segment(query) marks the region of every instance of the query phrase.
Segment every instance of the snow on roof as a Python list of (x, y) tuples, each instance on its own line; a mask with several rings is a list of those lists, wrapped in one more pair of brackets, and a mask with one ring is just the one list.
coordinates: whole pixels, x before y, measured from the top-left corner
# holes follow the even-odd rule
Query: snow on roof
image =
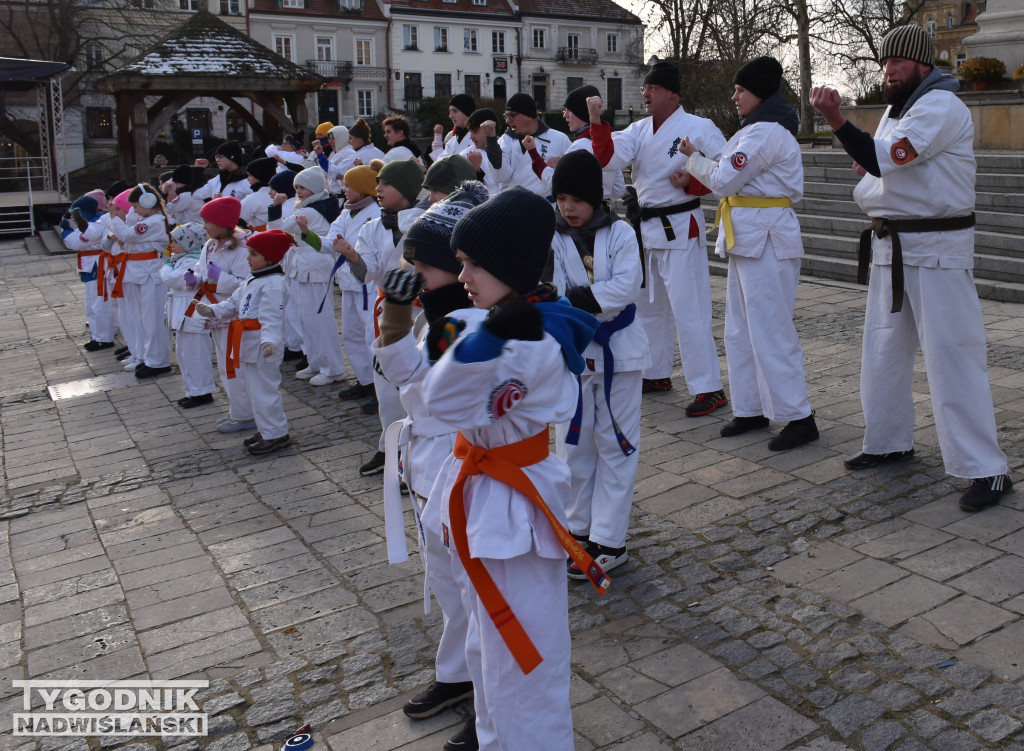
[(260, 44), (207, 11), (198, 11), (188, 21), (174, 29), (152, 47), (115, 72), (114, 75), (132, 74), (146, 76), (205, 76), (216, 77), (257, 76), (277, 79), (316, 78), (316, 74), (304, 67), (294, 64), (268, 48)]

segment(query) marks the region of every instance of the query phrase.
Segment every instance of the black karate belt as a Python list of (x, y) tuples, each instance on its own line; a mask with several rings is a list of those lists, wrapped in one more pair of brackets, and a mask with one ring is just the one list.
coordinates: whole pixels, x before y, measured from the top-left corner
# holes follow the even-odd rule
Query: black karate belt
[(862, 232), (858, 252), (858, 268), (857, 283), (866, 285), (871, 255), (871, 236), (873, 232), (879, 239), (889, 236), (892, 238), (892, 259), (891, 263), (892, 297), (891, 313), (896, 313), (902, 310), (904, 295), (904, 279), (902, 249), (899, 232), (918, 233), (961, 230), (973, 227), (976, 223), (975, 213), (964, 216), (947, 218), (893, 220), (885, 218), (873, 218), (869, 227)]
[(701, 202), (698, 197), (688, 202), (665, 207), (645, 207), (641, 206), (639, 215), (641, 221), (648, 220), (656, 217), (660, 218), (668, 241), (674, 241), (676, 237), (668, 217), (672, 215), (692, 211), (700, 208)]

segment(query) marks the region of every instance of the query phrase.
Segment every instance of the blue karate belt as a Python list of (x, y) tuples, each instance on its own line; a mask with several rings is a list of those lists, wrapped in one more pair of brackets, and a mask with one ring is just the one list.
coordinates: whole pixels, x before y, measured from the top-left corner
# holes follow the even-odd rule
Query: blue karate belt
[(317, 311), (318, 315), (322, 312), (327, 298), (331, 293), (331, 285), (337, 272), (347, 259), (343, 255), (339, 254), (332, 268), (329, 278), (328, 289), (321, 301)]
[[(606, 403), (618, 444), (624, 455), (629, 456), (637, 449), (631, 444), (621, 430), (613, 414), (610, 402), (611, 389), (614, 373), (614, 358), (610, 345), (610, 339), (613, 334), (629, 326), (635, 320), (636, 304), (631, 304), (625, 308), (611, 321), (603, 322), (599, 325), (592, 340), (602, 347), (604, 370), (604, 392)], [(581, 378), (577, 376), (579, 386), (578, 399), (576, 411), (570, 423), (569, 431), (565, 442), (570, 445), (578, 445), (580, 438), (583, 406)]]

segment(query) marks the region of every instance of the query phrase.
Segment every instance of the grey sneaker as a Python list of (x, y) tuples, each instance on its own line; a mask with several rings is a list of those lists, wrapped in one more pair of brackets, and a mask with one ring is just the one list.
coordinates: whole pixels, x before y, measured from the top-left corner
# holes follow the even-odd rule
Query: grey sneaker
[(218, 422), (217, 427), (218, 432), (225, 433), (234, 433), (255, 428), (256, 424), (255, 420), (235, 420), (230, 418), (226, 418)]

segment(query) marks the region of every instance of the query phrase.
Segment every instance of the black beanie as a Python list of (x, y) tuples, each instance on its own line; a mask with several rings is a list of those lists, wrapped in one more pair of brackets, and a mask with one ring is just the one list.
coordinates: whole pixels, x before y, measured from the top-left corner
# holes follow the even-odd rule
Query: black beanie
[(251, 175), (258, 179), (260, 183), (267, 184), (276, 173), (278, 163), (276, 159), (268, 157), (254, 160), (247, 165), (247, 172)]
[(285, 194), (289, 199), (296, 196), (293, 183), (296, 173), (290, 170), (286, 170), (274, 175), (270, 180), (269, 185), (275, 192)]
[(658, 85), (676, 94), (680, 92), (679, 72), (675, 65), (669, 62), (662, 61), (655, 64), (647, 74), (644, 79), (644, 84)]
[(297, 150), (301, 150), (303, 146), (304, 131), (299, 131), (285, 136), (284, 141), (291, 145), (291, 146)]
[(734, 77), (733, 83), (749, 91), (762, 100), (769, 98), (779, 90), (782, 78), (783, 70), (781, 64), (774, 57), (762, 56), (749, 61), (738, 70)]
[(497, 123), (497, 115), (492, 109), (486, 108), (475, 110), (469, 117), (467, 127), (471, 130), (475, 130), (479, 128), (483, 122), (490, 120)]
[(468, 116), (472, 114), (475, 109), (475, 100), (470, 95), (463, 93), (452, 96), (448, 104), (455, 107), (464, 114)]
[(240, 167), (245, 166), (245, 158), (243, 150), (240, 144), (236, 141), (226, 141), (217, 148), (214, 156), (222, 156), (228, 159)]
[(457, 224), (452, 236), (451, 246), (453, 250), (460, 250), (490, 274), (519, 293), (527, 293), (536, 287), (547, 264), (555, 229), (555, 217), (551, 205), (544, 198), (520, 186), (514, 186), (503, 191), (467, 213)]
[(183, 164), (175, 167), (171, 174), (171, 180), (176, 183), (183, 184), (187, 186), (191, 184), (193, 180), (192, 166)]
[(133, 185), (123, 180), (117, 180), (106, 189), (105, 195), (109, 201), (121, 193), (133, 187)]
[(563, 106), (581, 120), (588, 123), (590, 118), (587, 103), (588, 97), (596, 97), (600, 96), (600, 92), (594, 85), (585, 85), (569, 92)]
[(459, 220), (472, 209), (486, 201), (489, 195), (486, 187), (478, 181), (472, 180), (463, 183), (460, 188), (433, 205), (412, 224), (404, 236), (404, 259), (410, 262), (419, 261), (433, 267), (457, 274), (462, 268), (452, 249), (452, 233)]
[(520, 92), (515, 94), (507, 100), (506, 107), (506, 112), (512, 112), (536, 119), (538, 115), (535, 101), (528, 94)]
[(601, 165), (593, 154), (583, 149), (577, 149), (564, 154), (558, 161), (554, 169), (551, 184), (551, 193), (556, 198), (560, 195), (570, 195), (582, 199), (596, 208), (603, 201), (603, 185)]

